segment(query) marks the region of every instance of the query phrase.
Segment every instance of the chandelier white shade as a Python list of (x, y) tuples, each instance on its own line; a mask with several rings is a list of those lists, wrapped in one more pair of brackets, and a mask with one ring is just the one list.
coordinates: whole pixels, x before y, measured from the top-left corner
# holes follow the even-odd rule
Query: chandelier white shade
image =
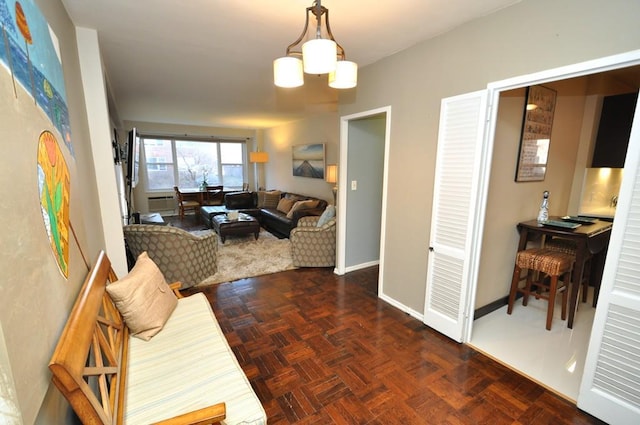
[[(286, 56), (274, 60), (274, 84), (279, 87), (291, 88), (300, 86), (304, 84), (304, 73), (319, 75), (324, 74), (329, 74), (329, 86), (338, 89), (354, 88), (357, 84), (357, 64), (346, 60), (345, 50), (336, 41), (331, 31), (329, 23), (329, 10), (321, 5), (321, 0), (314, 0), (312, 6), (306, 8), (306, 19), (304, 28), (299, 38), (286, 48)], [(308, 25), (311, 19), (312, 25)]]
[(284, 57), (274, 60), (274, 82), (276, 86), (286, 88), (292, 88), (301, 86), (304, 84), (303, 71), (303, 64), (301, 59), (289, 56), (288, 57)]
[(338, 89), (347, 89), (356, 87), (357, 83), (357, 65), (355, 62), (347, 61), (338, 61), (336, 65), (336, 70), (330, 73), (328, 79), (330, 87)]
[(337, 45), (333, 40), (325, 39), (313, 39), (304, 43), (302, 47), (304, 72), (310, 74), (326, 74), (335, 70), (337, 61)]

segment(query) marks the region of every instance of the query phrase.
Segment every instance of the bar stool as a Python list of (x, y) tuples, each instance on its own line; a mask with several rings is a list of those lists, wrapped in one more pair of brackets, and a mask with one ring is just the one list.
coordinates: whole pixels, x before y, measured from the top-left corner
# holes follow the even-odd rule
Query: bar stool
[[(573, 241), (561, 238), (553, 238), (547, 240), (543, 246), (547, 249), (567, 253), (573, 257), (575, 262), (577, 248), (575, 242)], [(587, 256), (584, 262), (583, 269), (583, 279), (581, 283), (582, 298), (582, 302), (587, 302), (589, 283), (590, 285), (591, 265), (592, 255), (587, 252)], [(594, 285), (594, 294), (592, 302), (592, 306), (596, 308), (599, 291), (599, 282)]]
[[(507, 314), (512, 313), (517, 292), (523, 293), (523, 306), (527, 306), (529, 295), (533, 293), (537, 299), (541, 298), (548, 300), (546, 324), (546, 329), (550, 331), (552, 322), (556, 296), (556, 292), (562, 292), (562, 305), (561, 318), (565, 321), (567, 312), (568, 290), (571, 272), (575, 258), (566, 253), (542, 248), (522, 250), (517, 253), (509, 297)], [(526, 283), (523, 289), (519, 287), (522, 270), (527, 270)], [(541, 288), (548, 289), (548, 295), (542, 293)], [(531, 290), (534, 285), (535, 291)]]

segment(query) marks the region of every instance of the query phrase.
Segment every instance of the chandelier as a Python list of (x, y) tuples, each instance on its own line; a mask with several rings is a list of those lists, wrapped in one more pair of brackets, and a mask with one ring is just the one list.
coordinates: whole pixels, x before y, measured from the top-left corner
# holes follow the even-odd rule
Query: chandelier
[[(357, 84), (357, 63), (346, 60), (346, 55), (342, 46), (336, 42), (329, 25), (329, 10), (321, 5), (321, 0), (314, 0), (312, 6), (306, 8), (306, 19), (303, 31), (299, 38), (287, 47), (285, 56), (274, 60), (274, 82), (276, 86), (288, 88), (297, 87), (304, 85), (303, 71), (309, 74), (329, 74), (328, 83), (330, 87), (340, 89), (354, 88)], [(309, 27), (310, 17), (312, 21), (311, 28)]]

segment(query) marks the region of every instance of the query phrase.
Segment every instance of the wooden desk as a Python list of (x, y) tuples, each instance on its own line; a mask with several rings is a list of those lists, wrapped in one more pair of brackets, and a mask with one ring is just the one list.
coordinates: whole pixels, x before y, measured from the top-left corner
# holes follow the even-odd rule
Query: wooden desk
[(182, 195), (184, 200), (193, 200), (198, 202), (202, 205), (207, 196), (207, 191), (205, 190), (193, 189), (181, 189), (180, 191)]
[(189, 189), (181, 189), (182, 196), (186, 200), (194, 200), (200, 203), (200, 205), (205, 205), (208, 200), (217, 196), (222, 195), (222, 204), (224, 201), (224, 190), (211, 190)]
[[(535, 220), (518, 223), (517, 227), (520, 234), (520, 239), (518, 247), (518, 251), (526, 249), (527, 243), (545, 236), (550, 237), (559, 237), (576, 242), (576, 260), (572, 274), (572, 282), (569, 300), (569, 308), (568, 327), (572, 329), (577, 305), (578, 294), (583, 275), (584, 265), (587, 258), (587, 251), (593, 255), (594, 267), (592, 277), (598, 286), (602, 275), (602, 271), (611, 232), (612, 223), (600, 220), (592, 224), (584, 224), (574, 230), (570, 230), (541, 225)], [(550, 219), (559, 220), (558, 216)]]

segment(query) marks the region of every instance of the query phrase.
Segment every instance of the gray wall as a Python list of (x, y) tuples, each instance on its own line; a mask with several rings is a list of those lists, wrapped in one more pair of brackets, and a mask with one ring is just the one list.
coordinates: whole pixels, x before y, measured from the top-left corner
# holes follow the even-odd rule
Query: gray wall
[[(428, 246), (433, 194), (434, 172), (441, 98), (483, 89), (491, 82), (632, 50), (640, 49), (640, 26), (637, 21), (640, 11), (640, 2), (633, 0), (525, 0), (520, 3), (459, 27), (449, 32), (366, 67), (361, 70), (356, 94), (350, 103), (340, 103), (339, 116), (345, 116), (389, 105), (393, 108), (389, 162), (386, 232), (386, 244), (384, 254), (384, 294), (415, 311), (423, 312)], [(518, 219), (507, 217), (514, 229)], [(513, 170), (514, 163), (504, 164)], [(407, 203), (407, 190), (412, 193)]]
[[(348, 140), (347, 187), (341, 187), (340, 191), (347, 191), (345, 263), (347, 268), (379, 261), (380, 255), (380, 245), (383, 173), (386, 114), (349, 121)], [(352, 190), (351, 185), (352, 180), (357, 182), (357, 190)]]
[(292, 172), (292, 146), (304, 144), (319, 143), (325, 144), (325, 164), (336, 164), (338, 157), (338, 141), (339, 137), (338, 118), (335, 113), (324, 113), (307, 120), (302, 120), (265, 130), (263, 134), (264, 150), (269, 153), (269, 163), (264, 164), (266, 184), (266, 188), (309, 195), (323, 199), (333, 203), (332, 185), (321, 179), (316, 179), (294, 176)]
[[(0, 185), (4, 202), (0, 208), (0, 226), (3, 230), (0, 248), (0, 268), (3, 274), (0, 284), (0, 316), (9, 362), (24, 423), (34, 423), (50, 385), (50, 374), (47, 367), (54, 347), (87, 271), (81, 253), (93, 262), (99, 249), (105, 245), (99, 210), (96, 182), (80, 71), (75, 29), (60, 0), (35, 0), (59, 40), (75, 158), (71, 155), (62, 142), (63, 138), (21, 85), (15, 85), (18, 93), (14, 95), (10, 72), (3, 67), (0, 71), (0, 132), (5, 155), (0, 158)], [(39, 134), (47, 129), (56, 135), (70, 172), (70, 222), (77, 239), (70, 237), (70, 276), (66, 280), (59, 271), (47, 237), (40, 208), (37, 178), (37, 145)], [(55, 424), (66, 423), (67, 408), (58, 393), (51, 391), (43, 415), (48, 417), (42, 423)], [(104, 159), (113, 166), (113, 158)]]

